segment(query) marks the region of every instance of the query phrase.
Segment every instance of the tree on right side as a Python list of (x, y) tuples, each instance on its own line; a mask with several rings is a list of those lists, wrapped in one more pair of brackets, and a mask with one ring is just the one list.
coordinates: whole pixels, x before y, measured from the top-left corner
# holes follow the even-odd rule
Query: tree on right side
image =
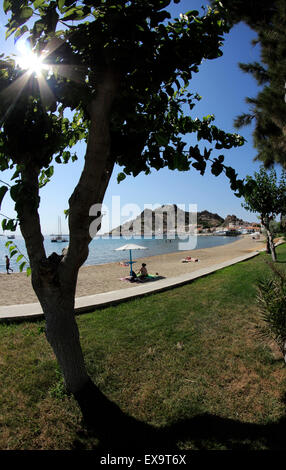
[(253, 142), (257, 152), (255, 159), (263, 162), (269, 169), (275, 162), (286, 168), (286, 62), (285, 58), (286, 44), (285, 30), (286, 22), (286, 4), (284, 0), (274, 0), (270, 2), (266, 0), (251, 0), (247, 2), (240, 0), (222, 0), (222, 4), (227, 8), (229, 22), (233, 25), (242, 21), (252, 28), (258, 35), (252, 43), (260, 46), (260, 62), (246, 63), (239, 63), (241, 70), (251, 75), (255, 80), (260, 88), (256, 96), (245, 98), (249, 106), (249, 112), (243, 113), (235, 119), (235, 127), (239, 129), (254, 122)]
[(270, 225), (273, 220), (280, 214), (283, 213), (285, 207), (286, 195), (285, 172), (283, 172), (278, 183), (276, 171), (273, 169), (269, 172), (261, 165), (259, 172), (255, 172), (253, 177), (247, 175), (243, 193), (245, 201), (242, 205), (247, 211), (259, 213), (261, 222), (266, 231), (267, 237), (267, 252), (271, 254), (273, 260), (275, 263), (277, 259), (273, 235)]

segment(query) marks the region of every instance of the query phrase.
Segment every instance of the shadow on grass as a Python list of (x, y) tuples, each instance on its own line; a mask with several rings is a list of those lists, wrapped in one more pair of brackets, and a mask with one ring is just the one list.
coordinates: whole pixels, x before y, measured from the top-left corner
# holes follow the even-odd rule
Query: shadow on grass
[[(99, 451), (127, 451), (127, 455), (131, 452), (142, 452), (168, 449), (169, 453), (176, 451), (182, 452), (177, 443), (190, 443), (195, 450), (210, 450), (214, 449), (233, 450), (286, 450), (286, 418), (274, 423), (263, 425), (241, 422), (237, 420), (223, 418), (209, 414), (203, 414), (184, 420), (163, 428), (157, 428), (137, 420), (123, 413), (117, 405), (107, 399), (91, 381), (82, 393), (75, 397), (82, 411), (84, 423), (88, 430), (88, 437), (97, 438), (100, 444), (94, 448)], [(83, 446), (76, 441), (74, 447)]]

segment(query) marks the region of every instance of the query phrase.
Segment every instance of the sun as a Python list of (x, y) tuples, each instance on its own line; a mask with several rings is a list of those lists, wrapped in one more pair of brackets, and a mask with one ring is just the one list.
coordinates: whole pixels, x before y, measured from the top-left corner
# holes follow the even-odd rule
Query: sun
[(34, 53), (30, 53), (21, 57), (19, 57), (17, 61), (19, 66), (21, 69), (26, 70), (30, 73), (35, 73), (35, 75), (39, 76), (45, 67), (43, 63), (43, 59), (35, 54)]
[(26, 43), (22, 42), (23, 43), (18, 43), (17, 48), (19, 52), (19, 55), (17, 55), (16, 62), (21, 69), (26, 70), (30, 74), (35, 74), (38, 78), (44, 70), (48, 68), (46, 64), (43, 63), (45, 56), (36, 54), (28, 47)]

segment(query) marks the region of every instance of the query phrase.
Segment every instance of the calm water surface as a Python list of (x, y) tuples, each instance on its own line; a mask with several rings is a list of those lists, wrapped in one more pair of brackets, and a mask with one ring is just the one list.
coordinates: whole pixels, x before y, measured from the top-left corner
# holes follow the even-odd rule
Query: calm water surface
[[(146, 250), (132, 250), (132, 258), (136, 259), (144, 257), (175, 252), (181, 249), (185, 249), (189, 250), (206, 248), (228, 244), (236, 241), (239, 237), (213, 236), (199, 236), (191, 239), (191, 244), (187, 246), (186, 241), (177, 238), (172, 240), (166, 239), (153, 239), (134, 238), (136, 239), (114, 238), (110, 239), (97, 237), (93, 239), (89, 246), (89, 255), (85, 265), (95, 265), (128, 260), (129, 258), (129, 251), (115, 251), (115, 249), (128, 243), (130, 243), (146, 247)], [(63, 248), (67, 246), (69, 242), (51, 243), (51, 237), (47, 236), (44, 241), (47, 256), (54, 252), (61, 254)], [(9, 253), (9, 249), (4, 245), (8, 240), (6, 236), (0, 236), (0, 272), (6, 272), (5, 265), (5, 255)], [(14, 245), (16, 245), (20, 252), (27, 256), (24, 240), (20, 237), (16, 236), (15, 240), (11, 240)], [(15, 272), (19, 272), (19, 266), (16, 262), (17, 255), (11, 258), (11, 266)]]

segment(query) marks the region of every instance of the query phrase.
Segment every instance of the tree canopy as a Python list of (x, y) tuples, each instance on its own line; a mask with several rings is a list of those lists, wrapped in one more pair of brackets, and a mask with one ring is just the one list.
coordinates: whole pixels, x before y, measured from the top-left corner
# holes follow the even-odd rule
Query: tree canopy
[[(44, 0), (22, 1), (4, 0), (4, 9), (8, 16), (7, 37), (13, 34), (17, 41), (24, 35), (28, 37), (31, 50), (42, 61), (43, 67), (39, 74), (32, 70), (22, 70), (12, 58), (2, 57), (0, 64), (1, 119), (0, 150), (0, 169), (15, 168), (14, 183), (9, 189), (14, 200), (21, 231), (25, 240), (31, 266), (33, 287), (41, 304), (46, 320), (46, 334), (62, 369), (67, 388), (77, 396), (90, 384), (80, 345), (78, 330), (74, 317), (74, 305), (78, 270), (88, 257), (88, 245), (91, 240), (90, 225), (96, 217), (90, 214), (90, 208), (95, 204), (101, 205), (115, 164), (122, 166), (119, 181), (129, 174), (135, 176), (142, 171), (148, 174), (152, 168), (159, 169), (165, 167), (186, 171), (192, 167), (204, 174), (208, 161), (214, 176), (224, 171), (235, 191), (241, 189), (243, 182), (238, 180), (235, 170), (224, 165), (222, 150), (243, 145), (244, 139), (237, 134), (227, 133), (213, 124), (214, 118), (211, 114), (200, 120), (190, 115), (198, 96), (189, 90), (193, 73), (197, 73), (202, 60), (212, 60), (222, 55), (223, 36), (230, 28), (223, 5), (218, 2), (201, 15), (194, 9), (172, 19), (167, 9), (171, 0), (61, 0), (48, 2)], [(67, 252), (61, 256), (54, 253), (47, 257), (38, 213), (41, 186), (52, 176), (54, 164), (66, 163), (72, 157), (70, 150), (79, 139), (86, 140), (86, 150), (82, 172), (70, 198), (68, 211), (69, 245)], [(202, 149), (197, 145), (188, 145), (186, 137), (191, 135), (211, 145)], [(7, 185), (0, 188), (0, 203), (7, 190)], [(66, 110), (71, 111), (71, 118), (66, 117)]]
[(284, 0), (264, 1), (252, 0), (246, 3), (240, 0), (223, 0), (222, 2), (228, 9), (229, 21), (235, 23), (244, 20), (257, 34), (257, 38), (252, 44), (258, 44), (261, 49), (261, 61), (247, 64), (239, 64), (243, 71), (252, 75), (261, 88), (256, 97), (250, 97), (245, 100), (250, 105), (250, 112), (240, 115), (235, 121), (235, 125), (238, 129), (255, 121), (255, 126), (253, 134), (254, 144), (257, 150), (256, 160), (262, 160), (267, 168), (277, 162), (286, 168), (286, 100), (285, 96), (286, 56), (286, 41), (285, 37), (286, 17), (286, 6)]
[[(127, 173), (136, 176), (141, 170), (148, 174), (152, 167), (158, 169), (166, 166), (172, 169), (187, 170), (190, 166), (190, 158), (194, 158), (196, 168), (203, 172), (206, 153), (200, 155), (197, 149), (192, 147), (187, 151), (182, 135), (196, 133), (198, 138), (216, 142), (216, 149), (242, 145), (243, 139), (237, 135), (226, 134), (211, 124), (213, 117), (209, 116), (203, 121), (186, 116), (182, 109), (183, 104), (192, 110), (199, 96), (187, 90), (192, 74), (198, 72), (200, 63), (205, 59), (213, 59), (221, 55), (222, 35), (229, 30), (224, 17), (224, 13), (218, 3), (215, 11), (210, 10), (202, 17), (194, 9), (169, 23), (170, 13), (164, 10), (171, 1), (118, 1), (76, 2), (68, 1), (48, 2), (40, 1), (12, 2), (6, 1), (4, 7), (7, 12), (13, 12), (8, 24), (7, 36), (14, 33), (18, 40), (28, 29), (26, 23), (36, 11), (40, 16), (31, 29), (30, 41), (37, 52), (46, 51), (44, 63), (50, 65), (55, 74), (45, 79), (52, 93), (44, 98), (51, 101), (48, 110), (55, 111), (60, 104), (61, 110), (68, 108), (79, 111), (77, 118), (86, 123), (90, 122), (90, 103), (96, 93), (96, 81), (104, 67), (112, 69), (118, 78), (118, 91), (114, 101), (110, 123), (111, 143), (110, 159), (124, 168), (118, 179), (123, 179)], [(75, 20), (82, 20), (75, 28), (72, 24)], [(63, 30), (56, 29), (57, 24), (66, 26)]]
[(259, 172), (255, 172), (253, 177), (247, 175), (244, 191), (244, 195), (245, 203), (242, 204), (245, 209), (251, 212), (257, 212), (260, 216), (261, 222), (267, 232), (268, 242), (274, 261), (276, 260), (275, 248), (273, 242), (270, 227), (270, 222), (275, 219), (275, 217), (285, 211), (286, 195), (286, 184), (285, 173), (283, 171), (279, 182), (278, 183), (276, 171), (273, 169), (269, 172), (261, 165)]

